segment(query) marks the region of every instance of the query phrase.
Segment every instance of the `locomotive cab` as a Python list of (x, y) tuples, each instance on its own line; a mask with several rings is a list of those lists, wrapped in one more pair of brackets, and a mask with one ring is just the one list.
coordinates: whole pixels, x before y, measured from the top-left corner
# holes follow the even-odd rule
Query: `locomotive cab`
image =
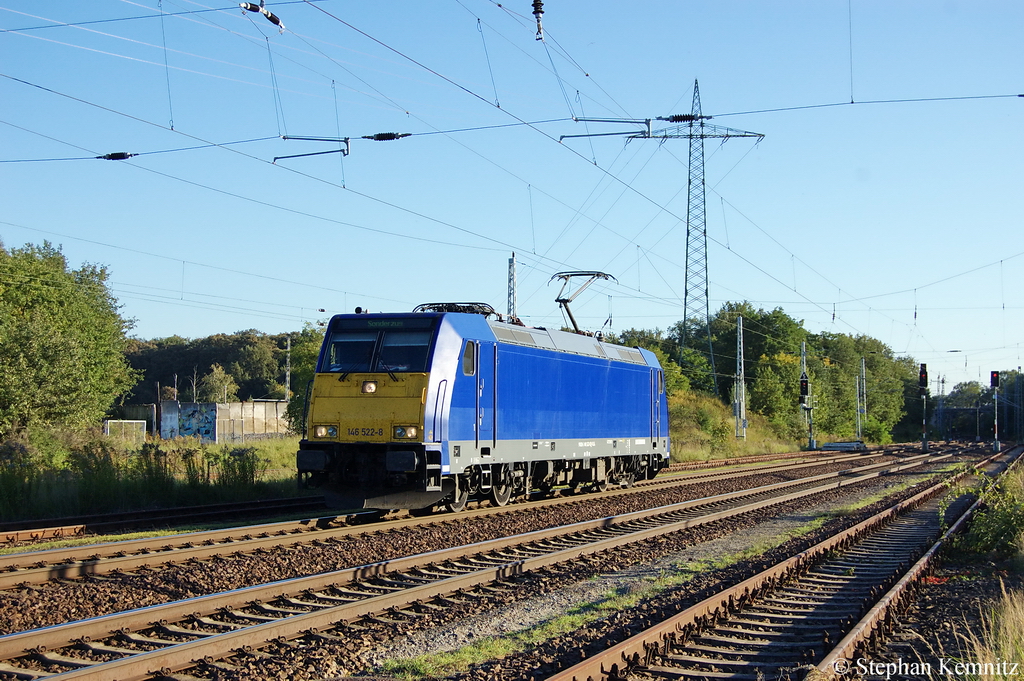
[(392, 316), (342, 315), (333, 319), (325, 335), (307, 408), (306, 431), (296, 458), (301, 482), (312, 487), (323, 487), (331, 506), (342, 508), (413, 508), (428, 506), (452, 491), (452, 482), (446, 490), (441, 478), (439, 446), (428, 447), (424, 436), (425, 412), (430, 376), (429, 369), (438, 323), (438, 315), (396, 315)]

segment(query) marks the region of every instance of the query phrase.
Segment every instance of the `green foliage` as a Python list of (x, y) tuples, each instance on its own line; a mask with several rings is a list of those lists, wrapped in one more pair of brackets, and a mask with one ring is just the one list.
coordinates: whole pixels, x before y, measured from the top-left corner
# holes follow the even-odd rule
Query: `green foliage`
[(200, 388), (197, 402), (218, 402), (223, 403), (239, 401), (238, 395), (239, 387), (233, 376), (225, 371), (220, 364), (214, 363), (211, 367), (210, 372), (203, 377), (200, 382)]
[(677, 461), (727, 457), (793, 451), (800, 447), (795, 440), (779, 437), (764, 418), (756, 414), (750, 414), (746, 439), (736, 439), (734, 431), (734, 420), (731, 409), (712, 396), (698, 392), (684, 391), (669, 398), (669, 422), (672, 450), (672, 460)]
[(1002, 559), (1012, 556), (1017, 550), (1024, 531), (1024, 472), (1017, 471), (1006, 475), (996, 483), (988, 482), (982, 493), (986, 503), (972, 521), (968, 532), (958, 536), (953, 542), (956, 549), (976, 554), (991, 554)]
[(119, 315), (117, 303), (107, 287), (108, 274), (105, 268), (87, 264), (76, 270), (70, 270), (60, 250), (45, 242), (42, 246), (7, 249), (0, 245), (0, 417), (0, 436), (41, 423), (66, 426), (83, 427), (98, 422), (117, 398), (135, 383), (137, 376), (125, 362), (126, 334), (132, 324)]
[(287, 413), (292, 432), (300, 432), (306, 407), (307, 395), (307, 388), (312, 382), (315, 372), (316, 363), (324, 336), (324, 329), (307, 323), (299, 334), (293, 334), (292, 343), (292, 377), (293, 395), (287, 407)]
[[(287, 334), (270, 335), (252, 329), (230, 334), (221, 334), (190, 340), (176, 336), (145, 341), (136, 339), (130, 342), (126, 354), (132, 366), (144, 374), (144, 378), (134, 387), (135, 401), (143, 403), (164, 399), (174, 399), (173, 384), (178, 384), (178, 399), (224, 402), (223, 389), (228, 387), (229, 401), (260, 399), (284, 399), (284, 386)], [(157, 396), (156, 383), (161, 385), (161, 396)], [(193, 380), (196, 384), (195, 392), (191, 389)]]
[(765, 417), (773, 430), (779, 437), (797, 439), (807, 431), (799, 410), (799, 390), (800, 362), (798, 357), (791, 354), (780, 353), (770, 357), (762, 356), (755, 369), (753, 382), (748, 388), (749, 408)]
[(241, 488), (253, 486), (260, 480), (267, 471), (268, 461), (261, 457), (257, 449), (253, 447), (235, 447), (223, 451), (218, 458), (220, 468), (216, 483), (222, 487), (235, 488)]
[[(800, 342), (806, 339), (807, 333), (800, 322), (785, 314), (780, 307), (773, 310), (756, 309), (747, 301), (739, 303), (729, 302), (723, 305), (710, 321), (711, 343), (714, 352), (719, 394), (724, 395), (730, 394), (736, 361), (737, 337), (737, 318), (742, 316), (744, 333), (744, 360), (748, 376), (756, 371), (762, 357), (776, 357), (781, 354), (799, 352)], [(687, 344), (692, 349), (706, 351), (708, 344), (707, 329), (698, 324), (691, 324), (688, 329), (690, 333)], [(677, 334), (681, 331), (681, 324), (676, 324)]]
[[(679, 322), (670, 329), (663, 342), (663, 347), (673, 346), (674, 356), (695, 358), (693, 371), (687, 371), (688, 360), (682, 361), (683, 373), (689, 377), (694, 391), (715, 392), (715, 384), (700, 379), (712, 373), (705, 354), (710, 344), (714, 354), (718, 395), (732, 395), (737, 344), (737, 317), (743, 317), (745, 374), (747, 378), (748, 410), (763, 415), (780, 438), (789, 439), (806, 435), (807, 427), (799, 397), (801, 343), (807, 344), (807, 375), (811, 384), (814, 424), (818, 439), (851, 437), (856, 433), (857, 401), (857, 384), (863, 357), (866, 369), (868, 413), (862, 425), (864, 438), (879, 443), (891, 442), (893, 431), (913, 421), (913, 405), (909, 402), (911, 382), (916, 396), (916, 368), (911, 358), (896, 357), (890, 348), (874, 338), (825, 332), (817, 334), (808, 333), (801, 322), (789, 316), (780, 307), (770, 311), (754, 308), (749, 302), (724, 304), (706, 327), (701, 320), (692, 319)], [(922, 419), (918, 410), (917, 423)]]

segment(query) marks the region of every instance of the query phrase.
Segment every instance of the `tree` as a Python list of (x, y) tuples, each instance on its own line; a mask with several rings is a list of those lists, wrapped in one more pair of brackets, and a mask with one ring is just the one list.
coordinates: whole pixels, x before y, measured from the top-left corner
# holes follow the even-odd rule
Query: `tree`
[(799, 438), (807, 432), (800, 413), (799, 393), (800, 357), (785, 353), (779, 353), (771, 357), (763, 356), (758, 359), (754, 369), (754, 377), (749, 389), (749, 405), (751, 410), (766, 417), (776, 433), (783, 437)]
[(311, 324), (307, 323), (301, 332), (292, 335), (291, 370), (291, 376), (293, 396), (288, 405), (287, 412), (292, 430), (297, 432), (301, 430), (306, 407), (307, 388), (311, 383), (315, 374), (315, 368), (324, 336), (324, 330)]
[(681, 367), (673, 360), (659, 347), (647, 348), (657, 357), (662, 368), (664, 377), (666, 394), (671, 395), (681, 392), (690, 390), (690, 383), (687, 377), (683, 375)]
[(120, 316), (117, 301), (107, 287), (108, 271), (103, 267), (85, 263), (79, 270), (70, 270), (60, 250), (45, 241), (42, 246), (29, 245), (8, 250), (0, 244), (0, 412), (0, 436), (40, 423), (78, 427), (98, 422), (117, 398), (133, 386), (139, 377), (124, 360), (128, 342), (125, 334), (133, 324)]
[(256, 330), (248, 330), (237, 334), (240, 338), (240, 346), (237, 353), (237, 360), (229, 366), (229, 371), (240, 387), (239, 392), (243, 399), (283, 398), (283, 389), (276, 380), (278, 376), (278, 363), (274, 356), (276, 348), (270, 337)]
[(219, 364), (213, 364), (210, 372), (201, 378), (198, 396), (198, 401), (224, 403), (238, 401), (237, 391), (239, 387), (232, 376), (225, 371)]

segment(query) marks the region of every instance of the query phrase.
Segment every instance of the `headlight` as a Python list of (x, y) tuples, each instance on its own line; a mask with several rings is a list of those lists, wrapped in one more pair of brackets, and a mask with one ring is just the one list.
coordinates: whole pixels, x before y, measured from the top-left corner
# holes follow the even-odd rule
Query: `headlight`
[(418, 433), (418, 428), (415, 426), (396, 426), (393, 430), (394, 437), (397, 439), (407, 439), (416, 438)]
[(336, 437), (338, 432), (336, 426), (316, 425), (318, 426), (314, 426), (314, 437), (320, 438), (331, 437), (331, 438)]
[(377, 388), (377, 381), (362, 381), (361, 392), (365, 394), (371, 394), (376, 392)]

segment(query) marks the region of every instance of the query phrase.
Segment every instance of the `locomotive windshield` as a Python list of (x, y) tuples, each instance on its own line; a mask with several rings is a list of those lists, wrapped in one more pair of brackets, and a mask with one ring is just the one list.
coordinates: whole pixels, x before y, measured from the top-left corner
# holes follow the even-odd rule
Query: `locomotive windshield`
[(320, 372), (355, 373), (388, 372), (426, 372), (433, 330), (433, 319), (415, 319), (405, 318), (395, 319), (361, 318), (337, 320), (330, 330), (321, 361)]

